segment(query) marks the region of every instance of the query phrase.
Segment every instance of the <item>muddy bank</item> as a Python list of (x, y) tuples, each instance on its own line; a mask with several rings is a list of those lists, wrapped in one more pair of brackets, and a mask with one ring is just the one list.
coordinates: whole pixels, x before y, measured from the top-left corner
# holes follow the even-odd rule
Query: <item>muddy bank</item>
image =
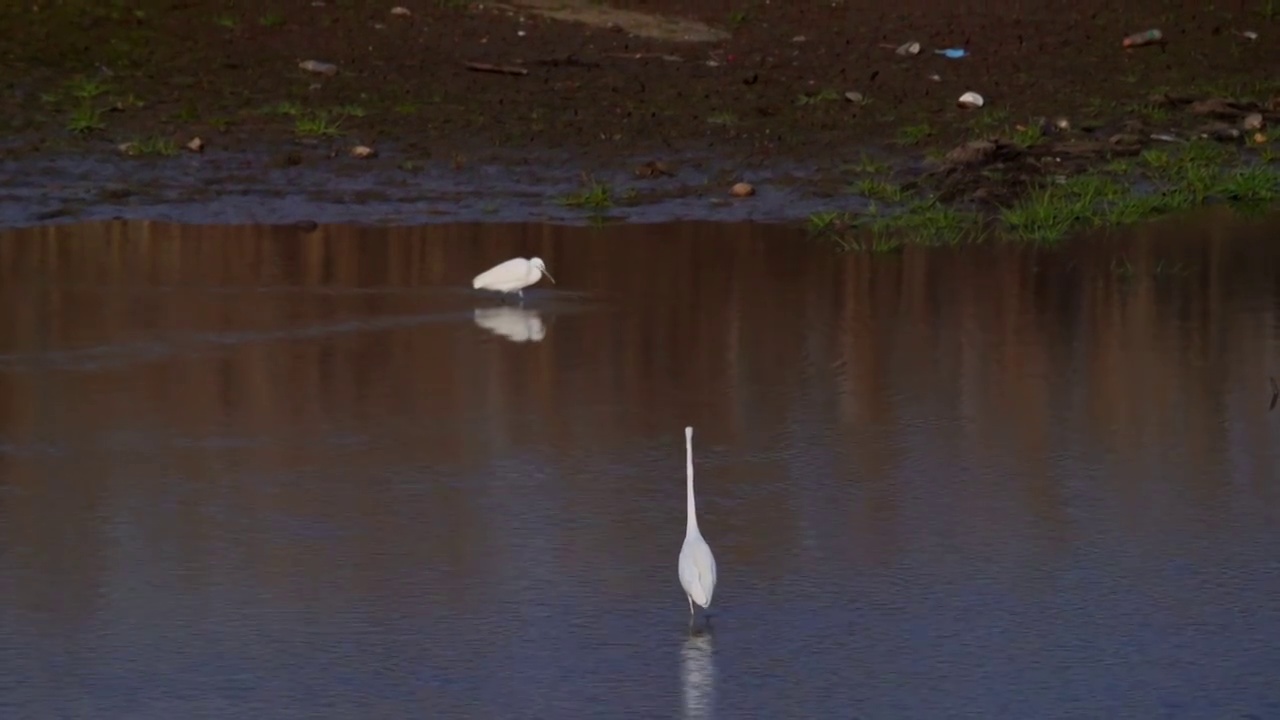
[[(850, 3), (754, 3), (694, 11), (670, 0), (623, 3), (386, 3), (228, 0), (217, 8), (182, 7), (166, 0), (64, 1), (0, 9), (0, 25), (24, 29), (0, 38), (0, 223), (11, 225), (118, 216), (216, 222), (312, 219), (402, 223), (442, 219), (657, 220), (682, 217), (785, 220), (930, 202), (1000, 211), (1051, 179), (1104, 169), (1152, 149), (1175, 157), (1190, 144), (1213, 144), (1229, 152), (1194, 150), (1202, 163), (1212, 154), (1221, 166), (1276, 167), (1273, 125), (1280, 120), (1280, 22), (1263, 3), (1229, 3), (1214, 10), (1188, 10), (1148, 1), (1117, 10), (1104, 3), (962, 2), (942, 12), (926, 3), (895, 3), (892, 12)], [(1164, 42), (1130, 50), (1120, 48), (1125, 33), (1160, 27)], [(964, 110), (954, 100), (967, 90), (983, 94), (984, 107)], [(738, 180), (754, 184), (755, 196), (734, 200), (726, 192)], [(1198, 195), (1231, 197), (1222, 180)], [(914, 41), (917, 54), (895, 50)], [(959, 59), (938, 52), (964, 50)]]
[(361, 223), (402, 225), (460, 221), (589, 223), (619, 221), (656, 222), (677, 219), (784, 221), (803, 219), (830, 206), (829, 198), (814, 192), (808, 181), (817, 175), (800, 167), (780, 166), (750, 174), (760, 185), (755, 197), (738, 200), (726, 196), (724, 178), (732, 173), (713, 164), (683, 163), (677, 175), (652, 184), (637, 180), (631, 170), (602, 170), (590, 178), (588, 187), (571, 164), (546, 166), (521, 162), (519, 157), (457, 168), (400, 168), (384, 165), (314, 164), (286, 167), (261, 164), (253, 152), (124, 161), (109, 157), (40, 157), (0, 163), (0, 225), (17, 226), (123, 218), (211, 224), (281, 223)]
[[(687, 157), (657, 164), (637, 157), (601, 162), (589, 173), (567, 155), (493, 157), (484, 164), (409, 166), (388, 161), (361, 161), (320, 156), (294, 163), (302, 154), (290, 153), (282, 160), (247, 151), (138, 158), (58, 154), (0, 161), (0, 225), (10, 227), (119, 218), (214, 224), (277, 223), (359, 223), (405, 225), (461, 221), (590, 223), (689, 220), (806, 222), (821, 234), (852, 235), (861, 230), (910, 232), (919, 240), (954, 241), (970, 239), (993, 220), (1030, 216), (1028, 235), (1070, 231), (1053, 224), (1131, 222), (1207, 204), (1244, 201), (1252, 208), (1273, 206), (1280, 191), (1280, 174), (1258, 154), (1203, 140), (1178, 145), (1147, 142), (1125, 147), (1108, 141), (1058, 140), (1027, 147), (997, 139), (965, 142), (937, 161), (870, 151), (851, 161), (780, 159), (767, 164), (731, 164), (713, 157)], [(731, 186), (746, 179), (755, 191), (750, 197), (732, 197)]]

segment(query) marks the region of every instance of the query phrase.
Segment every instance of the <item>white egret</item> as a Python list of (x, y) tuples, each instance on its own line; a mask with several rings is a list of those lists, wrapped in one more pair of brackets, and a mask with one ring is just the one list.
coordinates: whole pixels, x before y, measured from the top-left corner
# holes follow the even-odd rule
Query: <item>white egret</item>
[(686, 427), (687, 513), (687, 522), (685, 539), (679, 556), (679, 579), (689, 601), (691, 626), (694, 619), (694, 603), (706, 609), (711, 603), (716, 581), (716, 564), (711, 549), (700, 533), (696, 517), (692, 452), (692, 427)]
[(549, 273), (543, 260), (537, 257), (531, 258), (514, 258), (501, 263), (477, 275), (473, 280), (473, 288), (509, 293), (514, 292), (522, 299), (524, 288), (536, 284), (544, 274), (554, 283), (554, 279)]
[(513, 342), (539, 342), (544, 339), (546, 332), (541, 316), (537, 311), (507, 306), (502, 307), (478, 308), (474, 310), (473, 318), (476, 325)]

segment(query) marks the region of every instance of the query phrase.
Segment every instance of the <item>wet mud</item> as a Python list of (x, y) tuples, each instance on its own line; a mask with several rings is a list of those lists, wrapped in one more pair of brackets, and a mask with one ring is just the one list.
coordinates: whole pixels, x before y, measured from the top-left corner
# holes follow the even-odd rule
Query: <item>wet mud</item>
[[(1264, 3), (1235, 2), (1204, 8), (1143, 1), (1118, 9), (1104, 2), (961, 2), (941, 9), (934, 3), (741, 3), (694, 6), (669, 0), (626, 2), (405, 3), (292, 0), (231, 0), (210, 8), (160, 0), (66, 1), (0, 8), (0, 25), (24, 29), (0, 40), (0, 224), (19, 225), (120, 216), (202, 222), (543, 220), (796, 219), (825, 210), (857, 211), (876, 199), (849, 187), (868, 174), (943, 201), (1003, 207), (1049, 176), (1083, 172), (1152, 148), (1203, 140), (1230, 149), (1240, 162), (1276, 165), (1272, 126), (1280, 120), (1280, 18)], [(1160, 27), (1165, 41), (1145, 47), (1122, 49), (1124, 35)], [(955, 99), (968, 90), (983, 94), (982, 108), (958, 108)], [(733, 199), (727, 189), (740, 180), (756, 186), (751, 198)], [(910, 41), (921, 44), (918, 55), (895, 52)], [(962, 48), (962, 59), (937, 53)]]

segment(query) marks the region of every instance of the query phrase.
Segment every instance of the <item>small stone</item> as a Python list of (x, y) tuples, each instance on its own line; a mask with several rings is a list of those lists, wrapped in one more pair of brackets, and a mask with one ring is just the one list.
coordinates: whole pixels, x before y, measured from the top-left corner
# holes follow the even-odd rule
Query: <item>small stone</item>
[(898, 47), (895, 51), (896, 54), (903, 56), (913, 56), (918, 54), (921, 50), (921, 46), (919, 42), (908, 42)]
[(1061, 131), (1069, 131), (1071, 128), (1071, 124), (1068, 118), (1064, 117), (1058, 117), (1053, 121), (1056, 128)]
[(845, 99), (856, 104), (861, 104), (865, 102), (865, 98), (862, 93), (855, 91), (849, 91), (844, 94)]
[(371, 147), (363, 145), (356, 145), (350, 149), (350, 155), (355, 158), (362, 159), (373, 157), (376, 155), (376, 151)]
[(314, 60), (306, 60), (299, 63), (299, 68), (305, 71), (330, 76), (337, 74), (337, 66), (333, 64)]
[(965, 93), (958, 99), (957, 104), (962, 108), (971, 109), (984, 107), (985, 101), (980, 94), (971, 91)]
[(745, 197), (754, 195), (755, 191), (754, 187), (750, 184), (745, 182), (740, 182), (733, 185), (730, 191), (730, 194), (735, 197)]
[(1251, 113), (1245, 117), (1242, 123), (1243, 129), (1247, 131), (1256, 131), (1262, 129), (1264, 123), (1264, 119), (1262, 113)]
[(117, 149), (121, 152), (127, 155), (134, 155), (138, 154), (139, 150), (137, 143), (133, 142), (126, 142), (117, 146)]
[(193, 138), (186, 144), (186, 148), (191, 152), (200, 153), (204, 150), (204, 141), (198, 136)]
[(1268, 142), (1268, 138), (1266, 134), (1261, 132), (1258, 132), (1253, 135), (1252, 139), (1254, 143), (1259, 145), (1264, 144)]
[(411, 12), (408, 8), (401, 6), (396, 6), (391, 9), (391, 14), (398, 16), (410, 16)]

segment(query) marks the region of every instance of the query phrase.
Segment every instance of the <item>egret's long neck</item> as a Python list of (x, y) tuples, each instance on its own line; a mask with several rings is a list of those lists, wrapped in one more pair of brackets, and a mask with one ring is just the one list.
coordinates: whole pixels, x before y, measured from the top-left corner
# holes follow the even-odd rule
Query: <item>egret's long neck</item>
[(686, 447), (687, 491), (687, 533), (698, 532), (696, 513), (694, 489), (694, 478), (691, 440), (687, 438)]

